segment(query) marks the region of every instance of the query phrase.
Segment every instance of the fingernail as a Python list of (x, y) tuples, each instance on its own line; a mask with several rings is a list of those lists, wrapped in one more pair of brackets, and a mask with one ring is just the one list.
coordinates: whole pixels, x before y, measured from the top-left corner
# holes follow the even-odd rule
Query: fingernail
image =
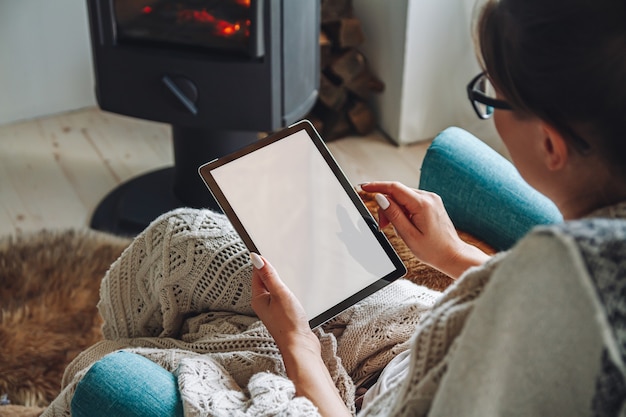
[(250, 255), (251, 261), (253, 265), (256, 269), (262, 269), (265, 264), (262, 258), (257, 254), (253, 252), (251, 252)]
[(380, 194), (376, 194), (375, 197), (375, 199), (378, 205), (384, 210), (386, 210), (390, 205), (389, 201), (388, 200), (384, 195)]

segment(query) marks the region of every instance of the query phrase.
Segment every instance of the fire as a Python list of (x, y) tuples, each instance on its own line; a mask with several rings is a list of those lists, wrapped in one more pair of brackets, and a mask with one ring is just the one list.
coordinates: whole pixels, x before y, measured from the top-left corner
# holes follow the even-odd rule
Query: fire
[[(230, 37), (240, 33), (247, 37), (249, 34), (250, 20), (240, 20), (233, 22), (218, 18), (213, 14), (205, 9), (190, 9), (186, 8), (177, 10), (177, 18), (179, 22), (193, 22), (205, 25), (209, 25), (213, 26), (213, 31), (215, 35), (225, 37)], [(251, 0), (231, 0), (236, 4), (243, 7), (250, 8), (251, 4)], [(145, 15), (152, 14), (154, 11), (153, 7), (147, 5), (141, 8), (141, 12)]]
[[(183, 21), (192, 21), (203, 24), (210, 24), (214, 26), (215, 34), (224, 37), (230, 37), (240, 32), (242, 28), (242, 24), (239, 22), (232, 23), (225, 20), (216, 18), (213, 14), (209, 13), (206, 9), (198, 10), (191, 10), (187, 9), (179, 12), (178, 15), (179, 19)], [(237, 0), (238, 3), (249, 3), (250, 0)], [(245, 23), (246, 27), (250, 25), (249, 19)]]

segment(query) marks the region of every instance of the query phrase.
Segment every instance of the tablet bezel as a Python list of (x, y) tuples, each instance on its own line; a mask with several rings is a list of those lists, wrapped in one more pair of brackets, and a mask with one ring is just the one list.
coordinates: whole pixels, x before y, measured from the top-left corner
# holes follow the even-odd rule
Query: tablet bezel
[(307, 120), (303, 120), (293, 125), (230, 154), (206, 163), (198, 168), (198, 172), (222, 210), (228, 218), (248, 249), (253, 252), (259, 253), (259, 251), (214, 177), (211, 171), (226, 164), (292, 135), (300, 131), (305, 131), (319, 152), (339, 183), (358, 211), (393, 265), (394, 270), (371, 284), (309, 320), (310, 327), (314, 328), (326, 322), (346, 309), (405, 275), (407, 271), (404, 264), (382, 231), (380, 231), (377, 223), (346, 176), (312, 124)]

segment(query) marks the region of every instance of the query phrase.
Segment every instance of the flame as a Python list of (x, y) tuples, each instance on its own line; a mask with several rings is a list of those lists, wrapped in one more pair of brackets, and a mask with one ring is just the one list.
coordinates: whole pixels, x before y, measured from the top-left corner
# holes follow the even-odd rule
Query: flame
[[(204, 24), (210, 24), (214, 26), (215, 34), (224, 37), (230, 37), (240, 32), (242, 28), (242, 24), (239, 22), (229, 22), (225, 20), (216, 18), (213, 14), (209, 13), (206, 9), (198, 10), (191, 10), (187, 9), (179, 12), (179, 19), (185, 21), (193, 21)], [(245, 23), (246, 28), (250, 25), (250, 21), (248, 19)], [(237, 0), (238, 2), (243, 1), (250, 1), (248, 0)], [(248, 33), (246, 29), (246, 34)]]

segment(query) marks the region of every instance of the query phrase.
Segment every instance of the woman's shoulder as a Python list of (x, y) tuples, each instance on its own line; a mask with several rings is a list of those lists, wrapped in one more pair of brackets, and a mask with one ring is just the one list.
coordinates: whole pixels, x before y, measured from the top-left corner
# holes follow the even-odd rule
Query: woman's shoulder
[(569, 221), (555, 225), (536, 227), (526, 239), (534, 241), (549, 239), (560, 241), (562, 249), (581, 257), (591, 280), (600, 292), (604, 293), (607, 289), (608, 282), (615, 282), (622, 281), (626, 286), (626, 219), (616, 218), (589, 218), (579, 220)]
[(563, 247), (572, 257), (579, 257), (584, 268), (585, 276), (590, 284), (607, 316), (612, 321), (621, 320), (621, 323), (610, 322), (613, 327), (618, 326), (626, 331), (626, 268), (626, 219), (618, 218), (590, 218), (565, 222), (561, 224), (538, 228), (531, 233), (529, 239), (537, 239), (543, 237), (560, 241)]
[[(475, 408), (481, 397), (488, 406), (484, 414), (499, 414), (491, 409), (494, 392), (498, 392), (498, 404), (509, 409), (529, 410), (528, 415), (584, 415), (619, 410), (626, 395), (626, 296), (626, 220), (599, 219), (595, 218), (536, 228), (508, 252), (491, 264), (492, 270), (484, 289), (476, 301), (462, 332), (455, 343), (456, 349), (449, 359), (449, 370), (442, 383), (440, 398), (456, 398), (446, 404), (435, 402), (434, 408), (449, 411), (450, 405), (457, 407), (456, 411)], [(473, 380), (470, 385), (455, 382)], [(456, 415), (441, 411), (439, 415)]]
[[(602, 208), (591, 213), (588, 217), (545, 226), (536, 226), (526, 238), (533, 238), (533, 236), (552, 236), (557, 239), (574, 241), (585, 252), (584, 255), (591, 255), (596, 252), (593, 248), (612, 246), (617, 242), (624, 242), (626, 235), (626, 202), (622, 202)], [(610, 253), (603, 252), (604, 256)]]
[[(626, 299), (621, 301), (626, 293), (626, 219), (620, 218), (588, 218), (547, 226), (537, 227), (512, 250), (510, 254), (514, 261), (518, 258), (526, 258), (528, 252), (543, 259), (555, 257), (574, 265), (584, 280), (591, 284), (591, 289), (596, 293), (604, 307), (609, 309), (621, 306), (626, 319)], [(543, 268), (542, 263), (535, 263), (534, 267)], [(560, 279), (569, 280), (565, 275), (554, 279)], [(571, 286), (572, 281), (566, 281)]]
[[(603, 347), (598, 361), (599, 367), (595, 374), (594, 411), (619, 409), (626, 395), (626, 284), (626, 218), (588, 218), (555, 225), (536, 228), (511, 251), (509, 260), (522, 270), (520, 275), (493, 274), (492, 283), (507, 282), (509, 293), (519, 291), (526, 293), (526, 300), (533, 298), (537, 302), (525, 307), (546, 312), (550, 305), (555, 310), (551, 315), (541, 314), (543, 324), (559, 334), (558, 328), (570, 327), (594, 340)], [(549, 306), (543, 309), (536, 306)]]

